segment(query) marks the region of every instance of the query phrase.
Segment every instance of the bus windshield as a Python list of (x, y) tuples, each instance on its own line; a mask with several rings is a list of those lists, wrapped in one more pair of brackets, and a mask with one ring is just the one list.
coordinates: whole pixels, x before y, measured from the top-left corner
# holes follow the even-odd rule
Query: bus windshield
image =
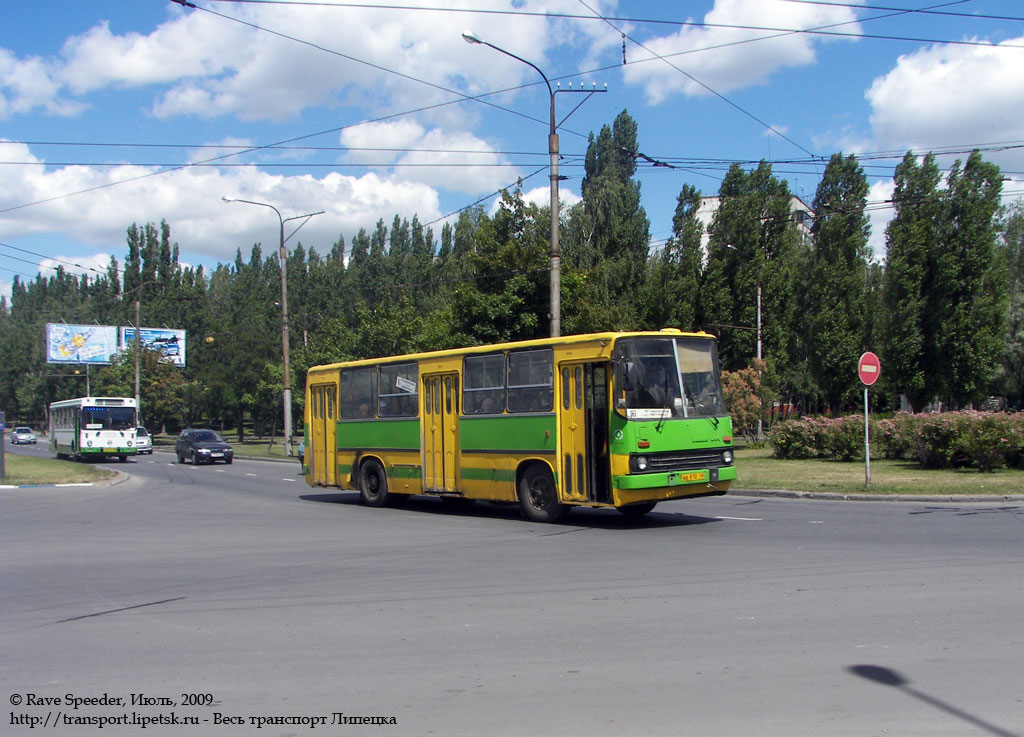
[(134, 407), (83, 407), (81, 411), (82, 430), (121, 430), (136, 429), (136, 415)]
[(722, 416), (726, 414), (720, 385), (718, 380), (716, 344), (713, 340), (681, 337), (646, 338), (624, 338), (617, 343), (615, 351), (615, 408), (629, 419), (648, 420)]

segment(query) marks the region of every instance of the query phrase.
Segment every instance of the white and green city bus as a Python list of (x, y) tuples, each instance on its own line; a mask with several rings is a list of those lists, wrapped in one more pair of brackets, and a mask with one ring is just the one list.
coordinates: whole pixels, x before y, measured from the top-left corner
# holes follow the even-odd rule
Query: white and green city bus
[(93, 459), (116, 457), (122, 462), (126, 462), (128, 456), (136, 454), (137, 405), (134, 398), (112, 397), (84, 397), (51, 403), (49, 409), (50, 451), (56, 453), (58, 458)]

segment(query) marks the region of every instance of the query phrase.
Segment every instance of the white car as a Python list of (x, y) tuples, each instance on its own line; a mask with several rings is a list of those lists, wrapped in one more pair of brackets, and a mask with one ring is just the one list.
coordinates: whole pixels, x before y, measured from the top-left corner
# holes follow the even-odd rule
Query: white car
[(14, 428), (11, 437), (12, 444), (37, 444), (37, 437), (30, 427), (21, 426)]
[(137, 454), (152, 454), (153, 450), (152, 439), (146, 428), (142, 426), (138, 426), (137, 431), (136, 448)]

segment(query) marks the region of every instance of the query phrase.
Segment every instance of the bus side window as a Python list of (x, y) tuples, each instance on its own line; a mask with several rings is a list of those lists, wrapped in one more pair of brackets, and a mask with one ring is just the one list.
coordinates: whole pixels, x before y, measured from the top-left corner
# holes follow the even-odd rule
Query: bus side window
[(367, 367), (346, 370), (341, 373), (342, 392), (341, 417), (347, 419), (373, 417), (377, 406), (377, 367)]
[(501, 353), (482, 356), (470, 356), (465, 359), (463, 375), (463, 409), (466, 414), (483, 414), (502, 413), (505, 405), (505, 355)]
[(508, 411), (513, 412), (528, 412), (551, 411), (553, 390), (553, 351), (549, 349), (517, 351), (508, 353)]

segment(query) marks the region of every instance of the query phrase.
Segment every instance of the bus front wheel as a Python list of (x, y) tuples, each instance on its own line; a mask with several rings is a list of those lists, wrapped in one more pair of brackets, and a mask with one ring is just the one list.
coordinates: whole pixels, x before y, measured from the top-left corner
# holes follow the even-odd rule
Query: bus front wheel
[(371, 458), (364, 462), (360, 469), (360, 495), (364, 504), (373, 507), (382, 507), (389, 503), (389, 496), (386, 476), (383, 466), (375, 459)]
[(518, 489), (518, 496), (521, 508), (525, 516), (533, 522), (551, 523), (560, 521), (568, 512), (570, 508), (558, 501), (558, 494), (551, 471), (545, 466), (541, 464), (535, 464), (528, 467), (524, 472), (519, 482)]

